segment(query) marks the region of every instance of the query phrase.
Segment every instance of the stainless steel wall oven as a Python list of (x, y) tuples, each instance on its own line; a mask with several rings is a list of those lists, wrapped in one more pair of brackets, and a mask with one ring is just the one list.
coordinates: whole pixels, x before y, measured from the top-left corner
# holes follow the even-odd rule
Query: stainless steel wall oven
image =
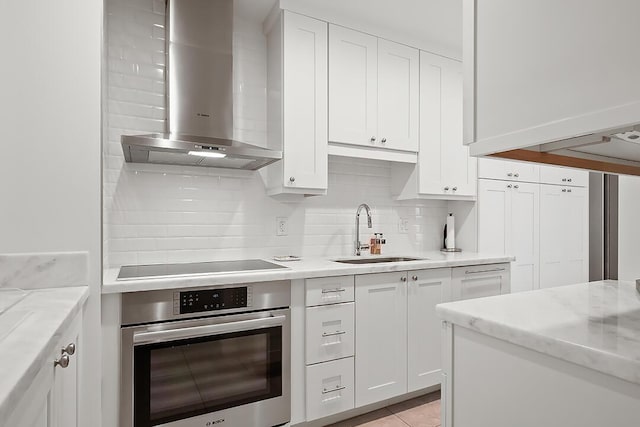
[(268, 427), (286, 424), (290, 419), (290, 284), (287, 280), (241, 285), (205, 287), (192, 289), (149, 291), (124, 294), (122, 302), (121, 427), (173, 426), (178, 427)]

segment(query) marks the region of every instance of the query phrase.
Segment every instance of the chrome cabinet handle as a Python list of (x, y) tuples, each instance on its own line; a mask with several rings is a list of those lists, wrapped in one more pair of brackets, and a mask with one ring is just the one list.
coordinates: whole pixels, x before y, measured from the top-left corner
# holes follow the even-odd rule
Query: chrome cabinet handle
[(507, 173), (508, 178), (509, 177), (512, 177), (513, 175), (513, 173)]
[(295, 177), (291, 176), (289, 179), (289, 180), (291, 183), (295, 182)]
[(416, 275), (412, 276), (412, 280), (415, 281), (419, 280), (418, 279), (418, 277), (419, 276)]
[(519, 188), (519, 185), (514, 185), (514, 188), (517, 189)]
[(449, 191), (449, 187), (447, 185), (445, 188), (444, 186), (444, 191)]
[(374, 136), (373, 135), (370, 139), (371, 142), (375, 142), (376, 141), (376, 137)]
[(322, 289), (322, 294), (335, 293), (345, 292), (347, 290), (343, 288), (337, 288), (335, 289)]
[(494, 269), (479, 270), (475, 271), (471, 270), (467, 270), (466, 269), (465, 274), (477, 274), (481, 273), (498, 272), (507, 270), (504, 268), (496, 268)]
[(343, 390), (347, 387), (343, 386), (341, 386), (339, 385), (332, 389), (323, 389), (322, 394), (327, 394), (329, 393), (338, 391)]
[(518, 178), (520, 176), (518, 175), (520, 174), (516, 173), (515, 172), (514, 177)]
[(562, 178), (562, 182), (567, 182), (567, 179), (566, 178)]
[(567, 192), (570, 193), (573, 191), (570, 189), (568, 189)]
[(326, 337), (342, 335), (346, 334), (346, 331), (338, 331), (331, 333), (323, 332), (322, 337)]
[(408, 281), (407, 280), (407, 278), (403, 276), (402, 278), (401, 276), (401, 281), (404, 282)]
[(54, 367), (58, 367), (59, 366), (63, 369), (68, 367), (70, 362), (70, 358), (68, 354), (63, 354), (59, 359), (55, 360), (54, 361)]
[(510, 183), (508, 186), (507, 184), (507, 188), (509, 188), (509, 189), (513, 187)]
[(452, 189), (454, 192), (457, 191), (458, 188), (457, 187), (453, 187)]
[(74, 355), (76, 351), (76, 346), (74, 343), (70, 343), (65, 347), (62, 348), (61, 351), (63, 354), (65, 353), (69, 355)]
[(573, 179), (569, 178), (568, 177), (567, 182), (572, 182), (572, 180)]
[(384, 144), (388, 141), (387, 140), (386, 138), (382, 138), (381, 143)]
[(567, 189), (562, 189), (562, 192), (567, 192)]

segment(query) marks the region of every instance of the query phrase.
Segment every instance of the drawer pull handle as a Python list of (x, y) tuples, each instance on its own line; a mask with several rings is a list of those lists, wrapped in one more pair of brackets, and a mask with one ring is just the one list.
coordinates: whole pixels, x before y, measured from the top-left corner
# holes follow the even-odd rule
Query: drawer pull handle
[(322, 294), (337, 293), (344, 292), (347, 290), (343, 288), (337, 288), (335, 289), (324, 289), (322, 290)]
[(347, 387), (343, 386), (336, 386), (335, 388), (331, 389), (323, 389), (322, 394), (326, 394), (338, 391), (344, 390)]
[(321, 344), (321, 346), (331, 346), (335, 345), (342, 344), (342, 341), (338, 340), (338, 341), (329, 342), (327, 343)]
[(466, 269), (465, 274), (477, 274), (482, 273), (497, 272), (504, 271), (507, 269), (503, 268), (494, 268), (496, 269), (477, 270), (478, 271), (467, 270)]
[(322, 337), (326, 337), (335, 336), (346, 334), (346, 331), (335, 331), (337, 332), (330, 333), (324, 332), (322, 335)]

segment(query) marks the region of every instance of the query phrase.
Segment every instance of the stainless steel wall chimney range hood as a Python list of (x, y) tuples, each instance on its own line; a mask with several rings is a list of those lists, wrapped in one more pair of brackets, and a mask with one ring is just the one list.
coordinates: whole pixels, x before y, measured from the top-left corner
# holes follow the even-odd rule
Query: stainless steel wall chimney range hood
[(282, 159), (282, 152), (272, 150), (233, 140), (233, 25), (234, 9), (233, 0), (167, 0), (166, 18), (167, 60), (166, 84), (167, 90), (167, 130), (166, 134), (122, 135), (121, 141), (126, 162), (203, 166), (255, 170)]

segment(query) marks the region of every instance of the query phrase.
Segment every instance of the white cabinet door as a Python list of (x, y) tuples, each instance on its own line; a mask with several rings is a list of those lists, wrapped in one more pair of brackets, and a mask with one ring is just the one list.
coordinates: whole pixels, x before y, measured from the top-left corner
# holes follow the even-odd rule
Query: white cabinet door
[(412, 271), (408, 273), (408, 344), (407, 352), (408, 362), (408, 393), (441, 383), (441, 321), (437, 315), (435, 308), (437, 304), (448, 301), (444, 294), (450, 289), (451, 281), (451, 268)]
[(516, 258), (511, 267), (511, 292), (529, 291), (539, 288), (539, 265), (540, 191), (540, 185), (529, 183), (514, 183), (511, 192), (511, 218), (509, 224), (509, 248), (507, 252)]
[(480, 179), (479, 186), (478, 217), (478, 251), (488, 253), (512, 255), (517, 259), (512, 263), (511, 282), (511, 291), (516, 292), (537, 289), (539, 285), (539, 214), (540, 210), (539, 197), (540, 188), (539, 184)]
[(420, 112), (419, 193), (425, 194), (468, 196), (476, 196), (476, 159), (469, 156), (468, 149), (462, 142), (462, 81), (461, 66), (459, 62), (424, 52), (420, 52)]
[(356, 407), (362, 406), (407, 393), (407, 272), (360, 275), (356, 277), (356, 360), (355, 377)]
[(451, 299), (455, 301), (510, 293), (510, 264), (493, 264), (491, 265), (483, 265), (453, 268), (452, 270), (451, 291)]
[[(57, 366), (54, 371), (54, 397), (53, 404), (56, 422), (59, 427), (79, 427), (78, 420), (78, 411), (81, 404), (80, 400), (81, 396), (78, 389), (79, 374), (81, 370), (81, 364), (83, 348), (80, 341), (81, 333), (81, 318), (79, 315), (72, 323), (59, 342), (58, 349), (62, 348), (69, 349), (69, 353), (66, 353), (70, 361), (68, 367)], [(58, 350), (58, 357), (63, 356), (62, 352)]]
[(553, 184), (565, 186), (570, 186), (587, 187), (589, 180), (589, 172), (587, 171), (570, 168), (557, 167), (553, 166), (540, 166), (540, 183)]
[(283, 178), (285, 187), (307, 189), (327, 189), (328, 175), (327, 100), (327, 48), (327, 23), (304, 16), (284, 11), (283, 62), (283, 141), (284, 153)]
[(579, 283), (588, 281), (588, 192), (586, 188), (575, 188), (550, 185), (541, 185), (540, 246), (540, 287), (545, 288)]
[(378, 39), (373, 36), (335, 25), (329, 25), (329, 140), (335, 142), (373, 146), (380, 142), (377, 137), (378, 75)]
[(478, 251), (482, 253), (503, 254), (507, 254), (510, 249), (511, 209), (511, 193), (512, 183), (490, 180), (480, 179), (478, 186)]
[(540, 166), (534, 163), (520, 162), (499, 159), (487, 158), (480, 158), (478, 161), (478, 178), (482, 178), (524, 182), (531, 182), (536, 183), (540, 182)]
[(388, 148), (418, 152), (419, 85), (419, 53), (417, 49), (379, 38), (378, 43), (378, 136), (382, 145)]

